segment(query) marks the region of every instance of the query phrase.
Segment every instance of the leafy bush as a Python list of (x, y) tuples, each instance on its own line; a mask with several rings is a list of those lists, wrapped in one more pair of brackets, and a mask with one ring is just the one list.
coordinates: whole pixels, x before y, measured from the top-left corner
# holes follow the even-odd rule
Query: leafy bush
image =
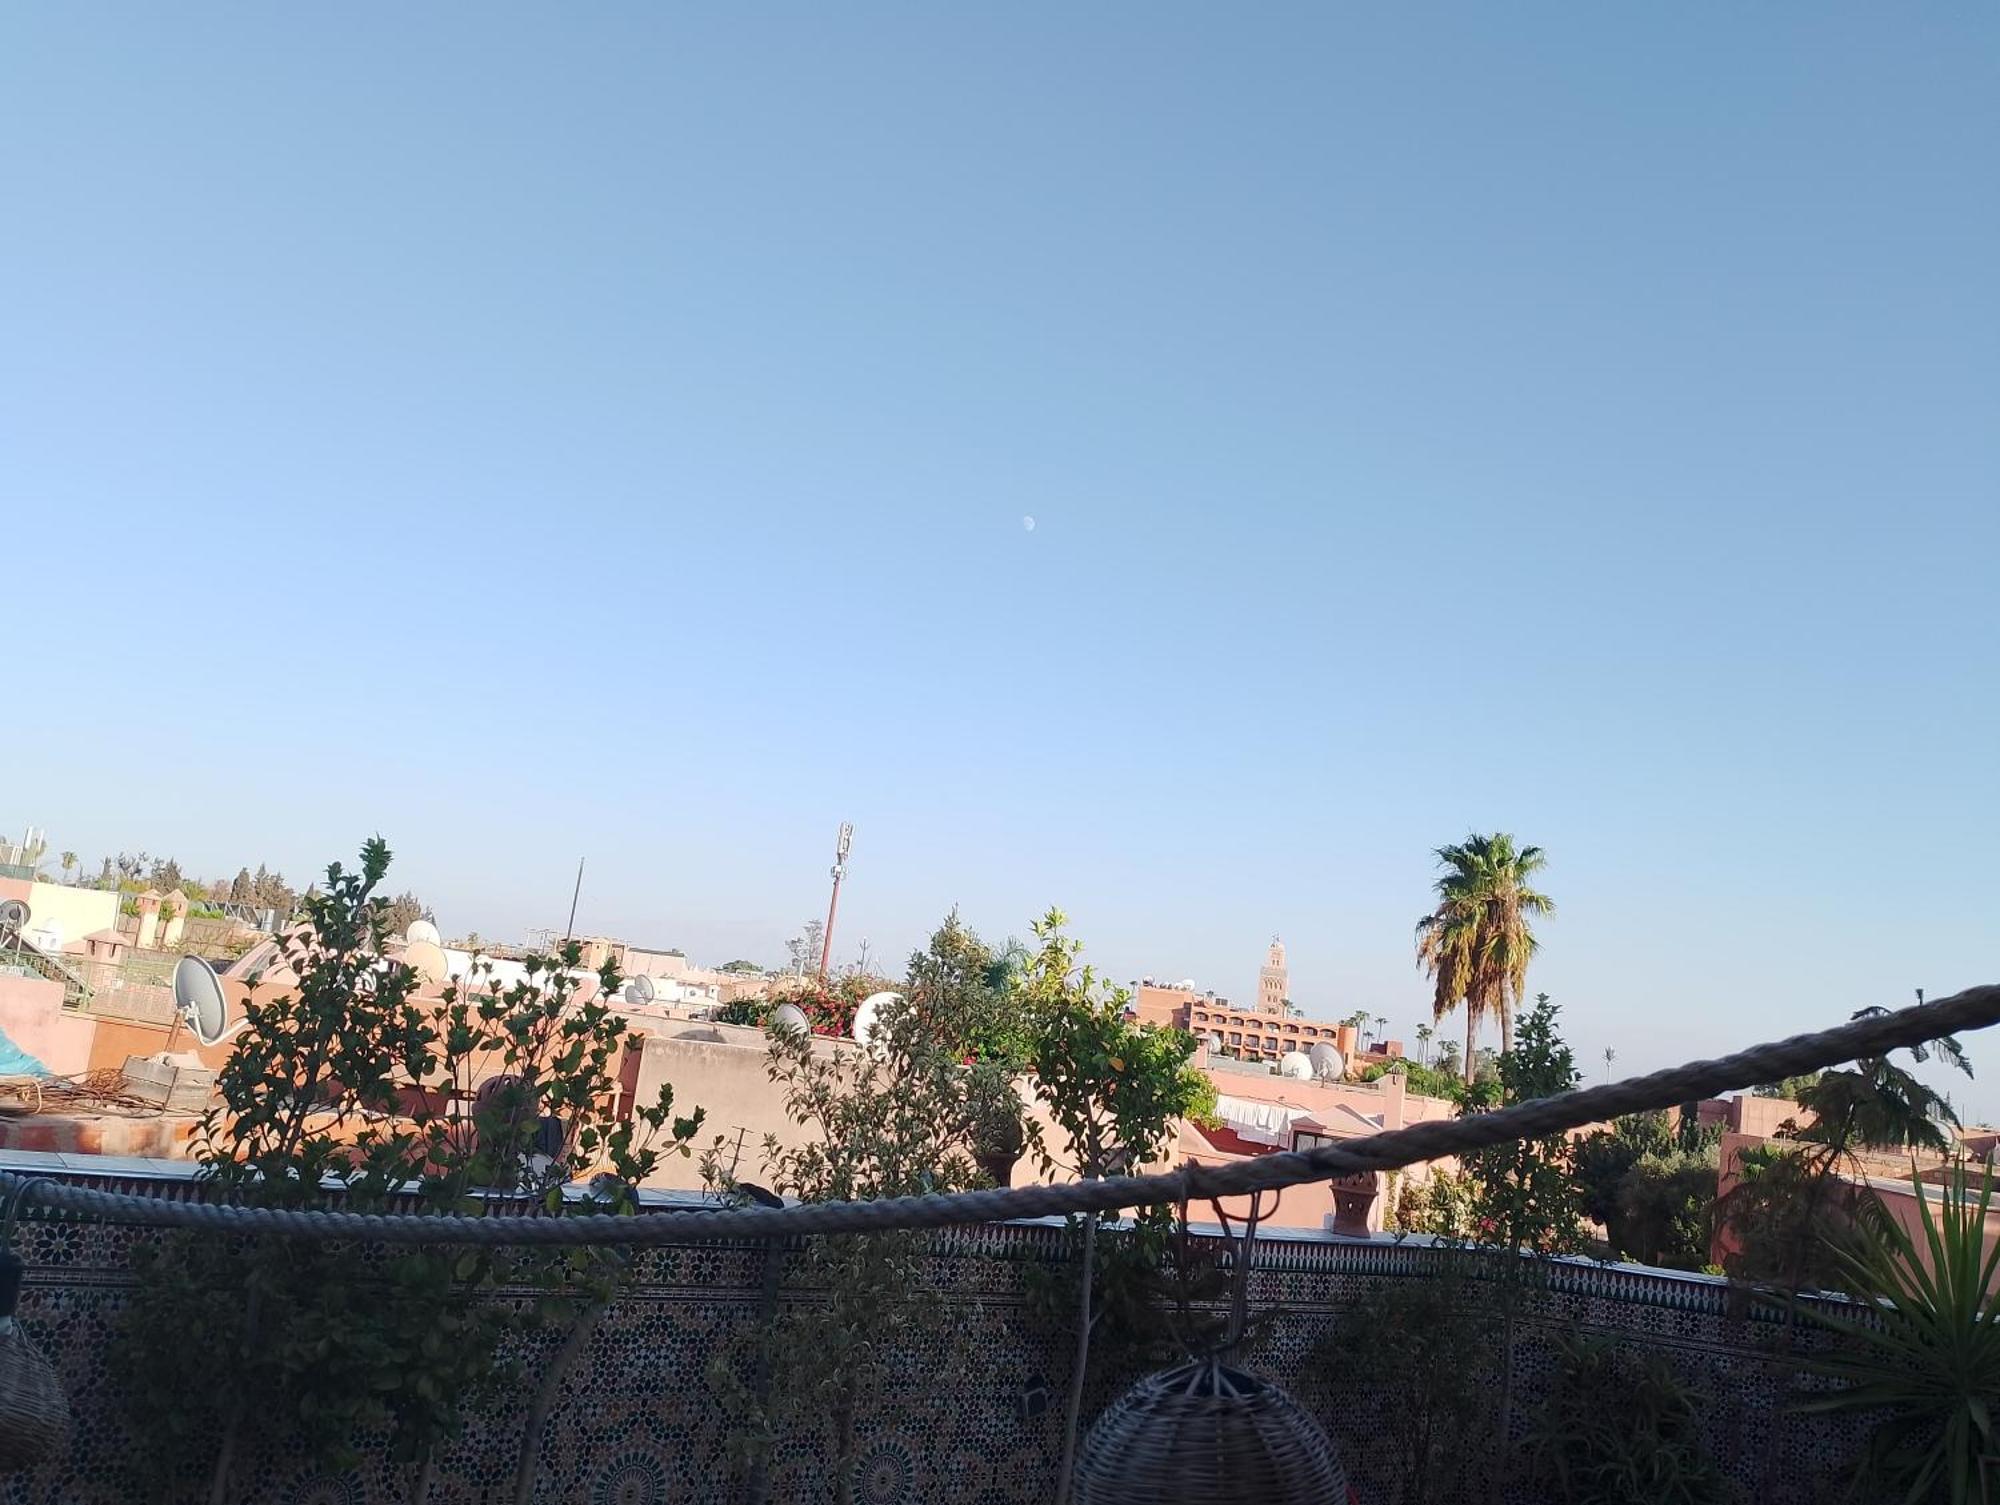
[(1465, 1258), (1445, 1258), (1432, 1275), (1374, 1283), (1363, 1300), (1342, 1313), (1307, 1363), (1333, 1394), (1333, 1422), (1346, 1456), (1380, 1458), (1381, 1505), (1448, 1505), (1477, 1496), (1490, 1468), (1498, 1441), (1501, 1323), (1485, 1292), (1468, 1278), (1469, 1264)]
[(1405, 1090), (1409, 1093), (1452, 1102), (1464, 1101), (1465, 1084), (1458, 1075), (1419, 1063), (1406, 1060), (1372, 1065), (1364, 1069), (1360, 1080), (1373, 1083), (1388, 1075), (1401, 1076), (1405, 1082)]
[[(202, 1120), (195, 1143), (204, 1178), (250, 1206), (313, 1207), (337, 1184), (347, 1210), (374, 1211), (413, 1189), (424, 1212), (481, 1214), (491, 1190), (556, 1211), (632, 1212), (636, 1185), (659, 1161), (649, 1139), (669, 1122), (672, 1095), (615, 1116), (624, 1023), (603, 1001), (616, 991), (616, 971), (599, 973), (597, 997), (581, 998), (577, 947), (526, 961), (527, 980), (498, 991), (487, 975), (419, 1001), (417, 974), (382, 954), (388, 903), (378, 891), (390, 854), (379, 838), (364, 845), (359, 871), (328, 868), (326, 888), (306, 899), (307, 926), (284, 941), (293, 987), (245, 1002), (245, 1029), (217, 1075), (218, 1104)], [(113, 1361), (125, 1385), (129, 1413), (163, 1479), (207, 1461), (212, 1498), (226, 1498), (234, 1460), (254, 1444), (298, 1445), (321, 1459), (347, 1458), (357, 1427), (388, 1426), (397, 1455), (419, 1465), (409, 1498), (423, 1499), (437, 1445), (457, 1432), (464, 1413), (504, 1376), (499, 1354), (507, 1336), (605, 1297), (610, 1272), (594, 1258), (531, 1256), (513, 1264), (497, 1248), (392, 1247), (378, 1256), (320, 1240), (169, 1237), (137, 1257), (141, 1272)], [(485, 1297), (499, 1280), (540, 1284), (547, 1296), (523, 1313)], [(597, 1172), (596, 1191), (581, 1205), (564, 1201), (564, 1184)], [(187, 1384), (190, 1349), (218, 1357), (201, 1386)], [(685, 1154), (701, 1115), (671, 1120), (674, 1146)]]
[(774, 1003), (767, 999), (743, 997), (722, 1004), (715, 1010), (713, 1016), (718, 1022), (741, 1026), (762, 1027), (775, 1007)]
[(1670, 1268), (1700, 1270), (1707, 1265), (1716, 1188), (1718, 1127), (1701, 1128), (1690, 1104), (1677, 1117), (1661, 1111), (1629, 1115), (1575, 1143), (1573, 1152), (1585, 1216), (1605, 1226), (1612, 1254)]
[(1523, 1454), (1529, 1473), (1545, 1499), (1560, 1505), (1726, 1505), (1737, 1497), (1700, 1437), (1700, 1399), (1656, 1354), (1639, 1355), (1612, 1343), (1573, 1331), (1555, 1339), (1556, 1376), (1547, 1396), (1529, 1415)]

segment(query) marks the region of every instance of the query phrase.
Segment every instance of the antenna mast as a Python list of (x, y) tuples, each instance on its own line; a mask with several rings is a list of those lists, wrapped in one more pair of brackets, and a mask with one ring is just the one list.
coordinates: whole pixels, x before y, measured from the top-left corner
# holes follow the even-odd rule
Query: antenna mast
[(850, 850), (853, 831), (852, 823), (844, 822), (840, 828), (837, 841), (836, 861), (831, 870), (832, 886), (828, 917), (823, 937), (822, 954), (819, 965), (819, 977), (823, 981), (827, 974), (839, 894), (845, 868), (845, 860)]
[(564, 937), (565, 941), (572, 939), (574, 934), (574, 926), (585, 859), (580, 856), (578, 864), (568, 924)]

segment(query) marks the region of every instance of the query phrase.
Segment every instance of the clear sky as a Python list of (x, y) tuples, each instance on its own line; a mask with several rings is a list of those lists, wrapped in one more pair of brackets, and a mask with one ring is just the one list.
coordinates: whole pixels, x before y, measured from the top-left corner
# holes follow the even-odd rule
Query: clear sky
[[(0, 25), (0, 477), (13, 691), (0, 759), (0, 822), (46, 825), (59, 849), (174, 852), (194, 871), (264, 859), (296, 878), (380, 829), (447, 929), (505, 935), (564, 919), (575, 858), (589, 855), (580, 926), (723, 958), (769, 958), (823, 904), (835, 826), (858, 827), (837, 952), (900, 955), (952, 904), (994, 935), (1059, 901), (1112, 975), (1181, 974), (1245, 999), (1272, 931), (1290, 945), (1296, 996), (1317, 1014), (1370, 1008), (1408, 1035), (1426, 1000), (1410, 951), (1436, 845), (1481, 827), (1547, 846), (1559, 912), (1536, 970), (1593, 1073), (1661, 1065), (2000, 974), (2000, 12), (1988, 7), (1177, 6), (1089, 6), (13, 7)], [(1980, 1041), (1974, 1107), (2000, 1115), (2000, 1043)]]

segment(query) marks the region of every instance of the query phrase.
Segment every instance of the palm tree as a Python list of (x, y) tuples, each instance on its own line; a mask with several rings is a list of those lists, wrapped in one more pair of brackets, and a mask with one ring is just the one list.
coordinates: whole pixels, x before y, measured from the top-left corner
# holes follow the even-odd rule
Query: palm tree
[(1434, 979), (1433, 1017), (1440, 1020), (1461, 1004), (1466, 1008), (1465, 1070), (1470, 1071), (1475, 1061), (1477, 1026), (1488, 1013), (1500, 1017), (1503, 1053), (1511, 1049), (1513, 1009), (1524, 999), (1527, 967), (1538, 945), (1530, 921), (1554, 912), (1553, 901), (1527, 884), (1547, 863), (1541, 847), (1517, 845), (1509, 833), (1487, 835), (1470, 834), (1464, 843), (1438, 848), (1435, 855), (1444, 870), (1436, 881), (1437, 907), (1417, 923), (1416, 940), (1418, 966)]
[(76, 853), (67, 850), (60, 854), (59, 862), (66, 884), (69, 880), (69, 874), (79, 865), (79, 859)]
[(1420, 1023), (1416, 1028), (1414, 1033), (1419, 1046), (1419, 1058), (1420, 1064), (1429, 1066), (1429, 1043), (1435, 1032), (1430, 1025)]
[(1616, 1048), (1607, 1046), (1603, 1053), (1606, 1071), (1606, 1083), (1610, 1083), (1613, 1063), (1616, 1057)]

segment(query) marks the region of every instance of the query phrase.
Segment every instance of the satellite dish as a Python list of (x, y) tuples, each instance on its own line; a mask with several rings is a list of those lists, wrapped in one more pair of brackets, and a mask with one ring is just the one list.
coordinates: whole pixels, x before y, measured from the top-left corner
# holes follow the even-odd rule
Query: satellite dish
[(1294, 1050), (1285, 1053), (1278, 1062), (1278, 1075), (1290, 1079), (1311, 1079), (1315, 1074), (1314, 1063), (1306, 1053)]
[(443, 948), (435, 942), (426, 940), (412, 940), (405, 948), (402, 958), (403, 963), (425, 981), (433, 984), (446, 982), (449, 977), (448, 958)]
[(1209, 1033), (1205, 1038), (1205, 1046), (1211, 1054), (1219, 1053), (1223, 1048), (1223, 1042), (1221, 1036), (1215, 1033)]
[(1340, 1051), (1330, 1043), (1320, 1042), (1313, 1045), (1307, 1053), (1315, 1075), (1324, 1080), (1335, 1080), (1345, 1075), (1346, 1062)]
[(410, 924), (405, 933), (406, 941), (413, 944), (420, 942), (442, 946), (442, 935), (433, 923), (420, 919)]
[(766, 1027), (802, 1033), (810, 1031), (810, 1020), (803, 1010), (793, 1003), (787, 1002), (779, 1005), (772, 1013)]
[(869, 1044), (877, 1031), (881, 1012), (890, 1004), (900, 1001), (900, 995), (892, 991), (883, 991), (869, 996), (858, 1006), (851, 1029), (852, 1038), (865, 1046)]
[(0, 900), (0, 929), (19, 931), (25, 929), (32, 917), (32, 910), (26, 901), (18, 899)]
[(198, 1041), (205, 1046), (214, 1046), (246, 1025), (247, 1021), (239, 1017), (233, 1024), (229, 1021), (227, 997), (216, 969), (203, 958), (187, 954), (177, 962), (172, 979), (172, 990), (176, 1005)]
[(623, 991), (626, 1002), (635, 1006), (642, 1006), (654, 1002), (657, 997), (657, 990), (651, 977), (640, 973), (629, 980)]

